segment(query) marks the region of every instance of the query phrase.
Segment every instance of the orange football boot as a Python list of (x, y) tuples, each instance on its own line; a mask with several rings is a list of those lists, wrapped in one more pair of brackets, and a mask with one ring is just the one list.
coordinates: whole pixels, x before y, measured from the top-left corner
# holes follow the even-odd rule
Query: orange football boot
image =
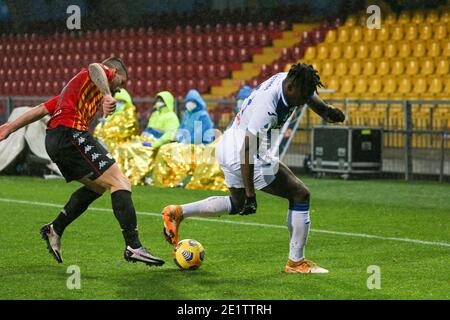
[(179, 225), (183, 219), (183, 214), (181, 205), (169, 205), (163, 209), (162, 213), (162, 217), (164, 224), (163, 234), (166, 240), (171, 244), (175, 246), (178, 244), (178, 231)]
[(319, 266), (315, 263), (312, 261), (305, 259), (298, 262), (294, 262), (290, 260), (289, 259), (284, 269), (285, 274), (286, 273), (328, 273), (329, 271)]

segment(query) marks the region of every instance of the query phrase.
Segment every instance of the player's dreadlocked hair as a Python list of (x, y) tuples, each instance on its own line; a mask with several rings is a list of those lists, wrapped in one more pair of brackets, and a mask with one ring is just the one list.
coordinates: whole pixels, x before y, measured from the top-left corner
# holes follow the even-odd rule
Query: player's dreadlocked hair
[(106, 65), (108, 67), (115, 68), (119, 70), (119, 72), (121, 72), (125, 74), (128, 79), (128, 72), (123, 60), (117, 57), (110, 57), (103, 61), (102, 64)]
[(308, 96), (312, 96), (317, 90), (319, 88), (324, 86), (320, 79), (320, 77), (317, 70), (314, 69), (312, 65), (301, 63), (292, 65), (288, 73), (287, 78), (290, 79), (293, 85), (298, 88)]

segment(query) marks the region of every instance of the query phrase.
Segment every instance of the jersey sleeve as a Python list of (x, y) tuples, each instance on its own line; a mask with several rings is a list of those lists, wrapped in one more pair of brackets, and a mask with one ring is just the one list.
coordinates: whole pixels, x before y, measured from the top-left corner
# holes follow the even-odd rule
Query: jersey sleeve
[(277, 115), (274, 107), (272, 104), (272, 99), (265, 94), (259, 94), (254, 97), (251, 101), (249, 99), (249, 105), (246, 106), (247, 112), (252, 112), (250, 120), (248, 124), (247, 129), (251, 134), (256, 135), (259, 133), (267, 132), (277, 121)]
[(44, 103), (44, 107), (46, 108), (49, 113), (49, 114), (53, 114), (55, 112), (57, 104), (58, 101), (60, 96), (59, 95), (49, 100)]
[(114, 72), (108, 67), (104, 65), (99, 63), (99, 64), (103, 70), (104, 70), (106, 75), (109, 82), (111, 81), (114, 75)]

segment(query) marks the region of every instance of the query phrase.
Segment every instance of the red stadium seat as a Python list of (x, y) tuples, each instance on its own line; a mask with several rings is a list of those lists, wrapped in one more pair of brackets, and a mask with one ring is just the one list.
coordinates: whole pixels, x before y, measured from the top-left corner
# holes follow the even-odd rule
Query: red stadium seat
[(220, 63), (224, 63), (226, 60), (226, 54), (224, 50), (224, 49), (221, 48), (216, 51), (216, 57), (215, 61), (216, 61)]
[(223, 48), (224, 46), (224, 38), (222, 34), (219, 34), (215, 37), (214, 42), (214, 46), (217, 48)]
[(164, 78), (165, 74), (164, 75), (164, 70), (162, 65), (157, 65), (155, 71), (155, 76), (157, 79), (161, 79)]
[(198, 91), (202, 94), (206, 93), (208, 91), (209, 87), (208, 82), (204, 79), (199, 79), (198, 83), (197, 84)]
[(155, 63), (159, 64), (163, 64), (164, 62), (164, 55), (163, 57), (164, 51), (156, 51), (155, 58)]
[(215, 79), (217, 76), (216, 65), (214, 64), (208, 64), (207, 67), (206, 78), (211, 79)]
[(172, 64), (167, 64), (166, 66), (165, 64), (164, 71), (164, 76), (166, 79), (170, 79), (173, 78), (174, 68)]
[(175, 58), (174, 58), (176, 63), (180, 64), (184, 62), (184, 57), (183, 52), (184, 51), (179, 50), (175, 51)]
[(174, 74), (172, 74), (172, 77), (178, 79), (183, 79), (185, 75), (184, 69), (184, 65), (178, 64), (175, 65)]
[(204, 63), (204, 54), (202, 50), (197, 50), (195, 53), (195, 61), (200, 64), (203, 63)]
[(154, 77), (155, 69), (153, 65), (152, 64), (148, 64), (145, 68), (145, 74), (144, 78), (147, 79), (152, 78)]
[(215, 54), (215, 50), (213, 49), (207, 49), (206, 54), (205, 61), (208, 63), (214, 63), (216, 58)]
[(227, 47), (231, 48), (235, 48), (236, 46), (236, 41), (235, 36), (231, 33), (227, 35), (225, 39), (225, 43)]
[(226, 53), (227, 59), (228, 62), (233, 63), (237, 63), (238, 61), (238, 56), (236, 50), (233, 48), (229, 48)]
[(181, 36), (177, 36), (175, 39), (175, 48), (179, 50), (183, 49), (184, 48), (184, 44), (183, 39)]
[(223, 79), (228, 77), (229, 75), (229, 73), (225, 64), (220, 64), (218, 68), (217, 74), (219, 78)]
[(197, 64), (195, 72), (196, 72), (196, 77), (200, 79), (204, 79), (206, 76), (207, 71), (204, 65), (200, 63), (198, 64)]
[(194, 38), (194, 46), (197, 50), (201, 50), (205, 46), (203, 42), (203, 37), (200, 35), (196, 35)]
[(186, 64), (185, 73), (185, 78), (187, 79), (191, 79), (195, 77), (195, 70), (193, 65), (192, 64), (188, 64), (187, 66)]
[(207, 34), (204, 38), (204, 46), (207, 48), (214, 48), (215, 46), (215, 42), (213, 36), (211, 34)]
[(185, 63), (193, 63), (194, 61), (194, 54), (192, 50), (190, 49), (189, 49), (185, 51)]

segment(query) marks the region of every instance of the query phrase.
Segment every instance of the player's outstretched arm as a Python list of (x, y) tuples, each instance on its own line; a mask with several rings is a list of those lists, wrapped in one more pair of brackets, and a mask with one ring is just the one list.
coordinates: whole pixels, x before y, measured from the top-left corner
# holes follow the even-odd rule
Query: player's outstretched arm
[(115, 108), (116, 100), (112, 97), (109, 85), (108, 79), (105, 72), (101, 66), (97, 63), (90, 64), (88, 69), (90, 77), (99, 90), (104, 96), (102, 104), (103, 112), (105, 117), (115, 112)]
[(254, 155), (256, 152), (256, 137), (248, 131), (245, 137), (245, 141), (242, 147), (243, 149), (243, 159), (241, 159), (241, 173), (245, 190), (246, 199), (244, 205), (244, 206), (239, 214), (244, 215), (255, 213), (257, 208), (256, 197), (254, 185), (254, 165), (253, 163)]
[(49, 113), (47, 109), (44, 104), (40, 104), (22, 115), (13, 121), (12, 122), (8, 122), (0, 126), (0, 141), (7, 139), (9, 135), (23, 127), (29, 124), (39, 120), (45, 116)]
[(345, 116), (343, 112), (336, 108), (325, 103), (318, 95), (314, 94), (307, 103), (312, 110), (326, 121), (331, 123), (342, 122), (345, 120)]

